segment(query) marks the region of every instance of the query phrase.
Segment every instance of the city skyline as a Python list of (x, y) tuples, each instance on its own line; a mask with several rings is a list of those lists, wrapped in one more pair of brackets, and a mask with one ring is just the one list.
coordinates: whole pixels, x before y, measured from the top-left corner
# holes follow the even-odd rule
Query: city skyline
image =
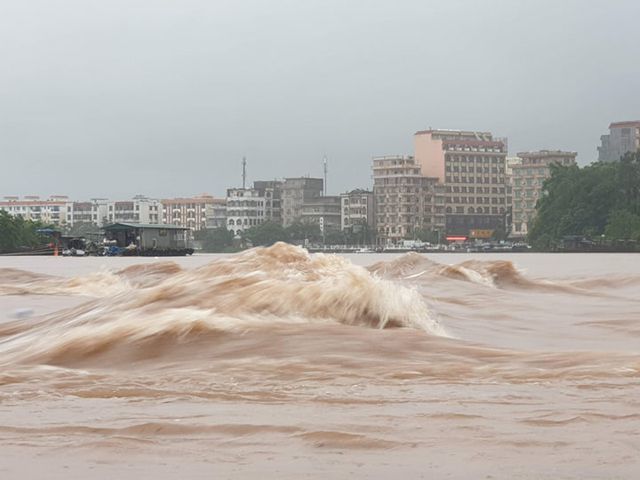
[(640, 74), (640, 64), (634, 60), (639, 36), (635, 23), (640, 10), (636, 1), (582, 2), (578, 0), (522, 2), (496, 0), (481, 4), (467, 1), (431, 2), (408, 0), (397, 6), (384, 2), (269, 2), (212, 2), (193, 0), (177, 3), (65, 0), (54, 3), (36, 0), (32, 2), (8, 2), (0, 9), (0, 58), (8, 67), (0, 82), (0, 162), (3, 169), (0, 194), (60, 192), (79, 198), (94, 196), (130, 197), (136, 194), (167, 198), (205, 191), (220, 196), (228, 186), (240, 186), (242, 156), (249, 160), (249, 180), (304, 175), (322, 177), (322, 158), (329, 158), (329, 194), (371, 185), (371, 157), (412, 152), (411, 132), (429, 128), (483, 130), (509, 139), (509, 153), (545, 149), (577, 151), (579, 165), (597, 160), (599, 140), (611, 121), (637, 120), (640, 104), (635, 80)]

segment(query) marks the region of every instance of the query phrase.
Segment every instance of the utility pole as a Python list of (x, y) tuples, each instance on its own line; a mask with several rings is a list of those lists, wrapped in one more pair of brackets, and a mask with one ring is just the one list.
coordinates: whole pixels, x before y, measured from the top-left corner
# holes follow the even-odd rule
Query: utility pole
[(242, 163), (242, 188), (245, 189), (246, 187), (246, 157), (243, 156)]
[(324, 179), (324, 195), (326, 198), (327, 194), (327, 177), (328, 169), (327, 158), (325, 154), (323, 161)]

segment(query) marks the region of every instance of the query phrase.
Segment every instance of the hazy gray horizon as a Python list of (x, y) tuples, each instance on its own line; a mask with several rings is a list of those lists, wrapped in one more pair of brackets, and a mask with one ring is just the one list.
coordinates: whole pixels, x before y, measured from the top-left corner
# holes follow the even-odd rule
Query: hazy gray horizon
[(510, 153), (543, 148), (575, 150), (582, 165), (597, 159), (596, 147), (611, 121), (640, 119), (639, 4), (637, 0), (593, 1), (451, 1), (298, 1), (112, 0), (108, 2), (89, 0), (32, 1), (0, 3), (0, 167), (0, 194), (66, 194), (79, 199), (100, 196), (127, 198), (139, 193), (159, 197), (208, 193), (221, 196), (226, 188), (240, 185), (241, 157), (247, 156), (249, 180), (308, 175), (321, 176), (323, 155), (329, 158), (329, 194), (370, 185), (370, 160), (372, 155), (411, 154), (413, 132), (429, 127), (486, 130), (509, 139)]

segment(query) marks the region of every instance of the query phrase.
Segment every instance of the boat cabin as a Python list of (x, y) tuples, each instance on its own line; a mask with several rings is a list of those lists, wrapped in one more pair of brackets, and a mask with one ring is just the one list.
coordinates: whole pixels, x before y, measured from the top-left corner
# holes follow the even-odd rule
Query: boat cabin
[(194, 253), (189, 246), (189, 228), (166, 224), (150, 224), (116, 223), (103, 227), (106, 241), (133, 254), (144, 255), (184, 255)]

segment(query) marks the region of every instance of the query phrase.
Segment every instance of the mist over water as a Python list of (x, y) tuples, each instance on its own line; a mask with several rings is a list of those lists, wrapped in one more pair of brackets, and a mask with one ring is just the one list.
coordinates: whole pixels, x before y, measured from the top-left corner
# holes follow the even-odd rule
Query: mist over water
[[(2, 259), (0, 279), (0, 447), (5, 473), (57, 476), (117, 473), (118, 478), (183, 474), (196, 478), (214, 475), (285, 478), (358, 475), (383, 479), (392, 474), (449, 476), (453, 478), (631, 478), (639, 468), (640, 441), (640, 261), (634, 255), (352, 255), (311, 255), (297, 247), (278, 244), (229, 256), (201, 256), (169, 262), (146, 259)], [(28, 308), (34, 313), (25, 317), (10, 313)], [(25, 461), (37, 453), (39, 465)]]

